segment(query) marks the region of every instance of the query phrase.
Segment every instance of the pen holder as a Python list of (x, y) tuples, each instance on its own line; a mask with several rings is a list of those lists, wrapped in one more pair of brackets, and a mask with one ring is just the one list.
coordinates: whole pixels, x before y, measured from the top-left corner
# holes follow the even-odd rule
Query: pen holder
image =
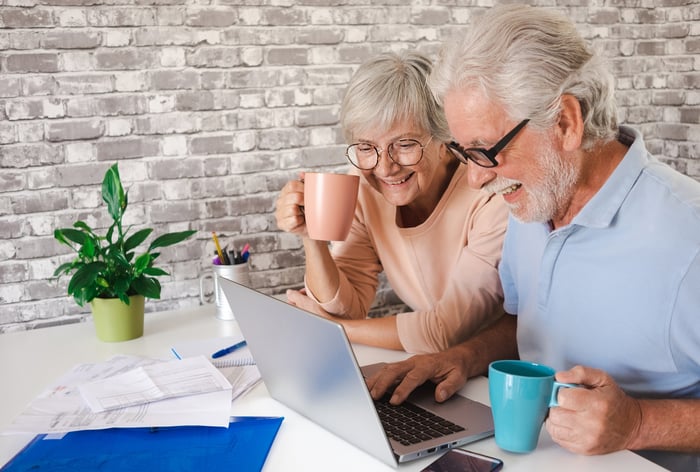
[[(216, 317), (222, 320), (233, 320), (235, 319), (231, 306), (228, 302), (219, 282), (221, 277), (234, 281), (243, 285), (249, 285), (249, 267), (248, 262), (232, 265), (212, 265), (212, 273), (205, 274), (200, 277), (200, 299), (201, 303), (212, 303), (212, 300), (216, 305)], [(209, 279), (214, 283), (206, 284)]]

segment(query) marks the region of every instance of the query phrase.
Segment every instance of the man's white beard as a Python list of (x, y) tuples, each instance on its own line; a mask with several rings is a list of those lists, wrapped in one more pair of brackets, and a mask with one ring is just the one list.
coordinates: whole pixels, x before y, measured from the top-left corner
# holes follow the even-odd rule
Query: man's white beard
[[(521, 222), (548, 222), (555, 218), (568, 204), (571, 199), (575, 183), (578, 177), (575, 167), (562, 159), (555, 153), (550, 146), (539, 153), (536, 163), (542, 174), (542, 178), (538, 182), (522, 188), (526, 195), (516, 203), (512, 204), (506, 203), (512, 215)], [(518, 181), (499, 177), (482, 189), (488, 193), (499, 193), (513, 185), (522, 184)]]

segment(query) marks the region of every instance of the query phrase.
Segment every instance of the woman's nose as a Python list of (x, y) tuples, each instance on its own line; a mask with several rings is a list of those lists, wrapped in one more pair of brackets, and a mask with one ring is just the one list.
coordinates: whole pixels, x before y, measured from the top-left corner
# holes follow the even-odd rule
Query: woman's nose
[(392, 159), (386, 149), (378, 149), (378, 162), (375, 168), (374, 167), (374, 172), (380, 175), (390, 175), (392, 171), (394, 166), (399, 166)]

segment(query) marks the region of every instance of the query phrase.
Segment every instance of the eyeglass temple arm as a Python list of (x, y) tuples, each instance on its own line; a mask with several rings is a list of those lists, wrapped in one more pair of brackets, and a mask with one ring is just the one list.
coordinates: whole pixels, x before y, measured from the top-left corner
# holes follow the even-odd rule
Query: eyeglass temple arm
[(526, 119), (522, 121), (505, 136), (489, 150), (490, 157), (493, 159), (515, 136), (530, 120)]

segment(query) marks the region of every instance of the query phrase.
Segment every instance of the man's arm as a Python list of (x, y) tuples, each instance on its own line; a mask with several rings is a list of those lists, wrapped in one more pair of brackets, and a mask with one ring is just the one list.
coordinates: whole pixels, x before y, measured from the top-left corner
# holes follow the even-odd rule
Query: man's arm
[(633, 450), (650, 449), (700, 453), (700, 399), (673, 399), (657, 400), (639, 400), (641, 410), (642, 420), (636, 436), (627, 447)]
[(493, 325), (462, 343), (442, 352), (415, 356), (400, 362), (387, 364), (379, 371), (367, 379), (367, 384), (373, 398), (379, 398), (396, 384), (390, 403), (397, 404), (403, 402), (414, 389), (429, 379), (437, 384), (435, 394), (436, 401), (441, 402), (449, 398), (465, 384), (468, 378), (486, 373), (490, 362), (497, 359), (518, 359), (516, 334), (517, 316), (504, 315)]

